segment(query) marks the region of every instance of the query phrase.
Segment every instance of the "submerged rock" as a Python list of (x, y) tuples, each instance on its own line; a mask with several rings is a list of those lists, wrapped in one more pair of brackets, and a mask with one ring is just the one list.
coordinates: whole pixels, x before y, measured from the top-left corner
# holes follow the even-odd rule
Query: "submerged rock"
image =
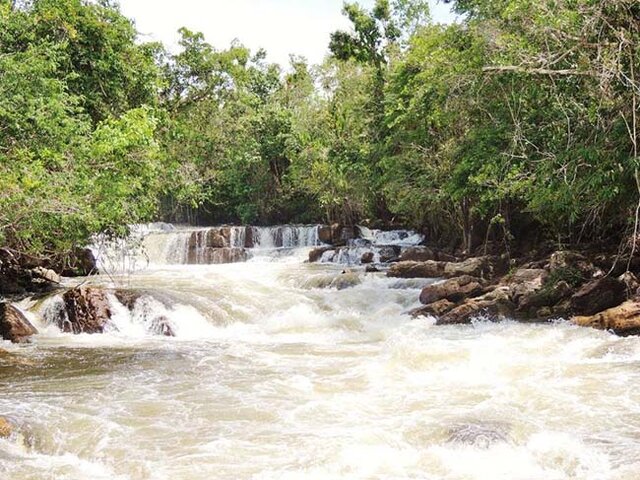
[(37, 334), (37, 330), (22, 313), (14, 306), (4, 302), (0, 304), (0, 337), (15, 343), (22, 343), (28, 341), (30, 336)]
[(353, 272), (348, 271), (339, 275), (332, 280), (330, 287), (335, 288), (341, 290), (348, 288), (353, 287), (361, 283), (362, 281), (358, 274)]
[(505, 426), (497, 423), (471, 423), (465, 424), (457, 425), (450, 429), (449, 434), (448, 442), (451, 443), (471, 446), (484, 449), (488, 448), (494, 444), (499, 443), (505, 443), (509, 442), (509, 437)]
[(103, 290), (92, 287), (80, 287), (75, 289), (69, 290), (63, 295), (63, 299), (67, 318), (63, 318), (59, 319), (59, 328), (64, 331), (76, 334), (85, 333), (94, 334), (99, 333), (103, 333), (105, 326), (111, 318), (112, 314), (106, 294)]
[(572, 322), (576, 325), (604, 330), (610, 330), (619, 335), (636, 335), (640, 334), (640, 301), (636, 300), (630, 300), (622, 304), (591, 316), (577, 316), (572, 318)]

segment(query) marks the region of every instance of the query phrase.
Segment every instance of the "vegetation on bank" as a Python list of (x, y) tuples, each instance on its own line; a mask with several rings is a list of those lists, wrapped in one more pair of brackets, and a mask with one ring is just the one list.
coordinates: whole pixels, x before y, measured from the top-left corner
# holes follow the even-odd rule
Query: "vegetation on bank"
[(206, 223), (360, 222), (403, 223), (468, 250), (488, 240), (508, 243), (546, 238), (572, 243), (607, 239), (630, 251), (636, 247), (640, 191), (638, 119), (640, 112), (640, 4), (635, 0), (452, 0), (461, 22), (446, 26), (431, 23), (426, 0), (378, 0), (372, 12), (347, 2), (344, 11), (353, 25), (351, 32), (336, 32), (330, 39), (331, 54), (322, 65), (312, 66), (296, 56), (286, 68), (268, 63), (264, 52), (251, 52), (239, 43), (219, 51), (199, 33), (182, 28), (179, 52), (169, 52), (161, 45), (138, 42), (134, 26), (111, 0), (0, 0), (0, 245), (35, 254), (52, 254), (83, 243), (94, 232), (122, 233), (123, 225), (155, 218)]

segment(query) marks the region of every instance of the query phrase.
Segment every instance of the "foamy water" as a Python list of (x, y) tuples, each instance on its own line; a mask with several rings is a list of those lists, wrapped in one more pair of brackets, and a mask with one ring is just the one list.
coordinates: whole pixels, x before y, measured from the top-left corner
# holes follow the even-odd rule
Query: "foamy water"
[[(640, 340), (559, 323), (552, 325), (529, 325), (512, 322), (436, 327), (432, 319), (413, 319), (405, 313), (416, 305), (420, 288), (431, 280), (390, 279), (358, 269), (343, 275), (340, 265), (304, 265), (305, 249), (255, 257), (243, 264), (205, 266), (159, 265), (132, 274), (100, 278), (103, 285), (141, 289), (154, 293), (140, 300), (132, 313), (111, 297), (115, 314), (111, 331), (103, 335), (69, 335), (46, 323), (47, 309), (55, 308), (55, 300), (28, 306), (42, 333), (28, 346), (0, 345), (12, 354), (0, 356), (0, 413), (20, 424), (20, 436), (0, 441), (0, 479), (75, 479), (170, 480), (251, 479), (376, 479), (635, 480), (640, 474)], [(166, 316), (176, 333), (175, 339), (152, 334), (149, 323), (154, 315)]]

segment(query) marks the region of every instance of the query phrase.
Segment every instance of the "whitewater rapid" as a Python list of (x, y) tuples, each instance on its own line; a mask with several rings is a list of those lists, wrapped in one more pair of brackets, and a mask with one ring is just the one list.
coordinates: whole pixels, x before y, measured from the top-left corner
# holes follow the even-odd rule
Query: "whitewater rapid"
[[(640, 476), (640, 339), (624, 338), (559, 322), (552, 325), (477, 322), (470, 326), (435, 326), (432, 318), (413, 319), (405, 313), (418, 305), (419, 290), (432, 280), (391, 279), (355, 266), (345, 273), (345, 265), (304, 263), (311, 245), (267, 249), (240, 264), (190, 265), (153, 262), (132, 272), (103, 275), (87, 281), (100, 286), (148, 291), (130, 312), (112, 296), (113, 328), (104, 335), (69, 335), (46, 321), (55, 300), (21, 303), (41, 332), (30, 345), (0, 344), (7, 353), (0, 355), (0, 413), (20, 426), (20, 436), (0, 440), (0, 479), (14, 480), (69, 479), (168, 480), (255, 479), (635, 480)], [(151, 314), (167, 316), (175, 331), (175, 338), (152, 334), (147, 325)], [(88, 280), (74, 278), (69, 285)]]

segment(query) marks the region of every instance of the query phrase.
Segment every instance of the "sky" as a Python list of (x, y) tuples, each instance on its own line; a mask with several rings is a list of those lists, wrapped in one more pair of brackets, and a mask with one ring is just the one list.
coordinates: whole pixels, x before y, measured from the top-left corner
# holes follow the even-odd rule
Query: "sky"
[[(126, 0), (120, 0), (121, 11), (134, 21), (144, 41), (160, 41), (172, 50), (176, 49), (179, 28), (184, 26), (194, 31), (203, 31), (208, 42), (218, 49), (227, 48), (235, 38), (254, 51), (264, 47), (268, 54), (268, 60), (288, 66), (290, 54), (302, 55), (312, 64), (320, 63), (328, 52), (329, 34), (338, 29), (348, 29), (349, 21), (341, 15), (343, 0)], [(453, 21), (454, 17), (448, 6), (437, 0), (430, 0), (432, 5), (432, 16), (435, 21), (447, 23)], [(370, 9), (376, 0), (357, 0), (363, 6)]]

